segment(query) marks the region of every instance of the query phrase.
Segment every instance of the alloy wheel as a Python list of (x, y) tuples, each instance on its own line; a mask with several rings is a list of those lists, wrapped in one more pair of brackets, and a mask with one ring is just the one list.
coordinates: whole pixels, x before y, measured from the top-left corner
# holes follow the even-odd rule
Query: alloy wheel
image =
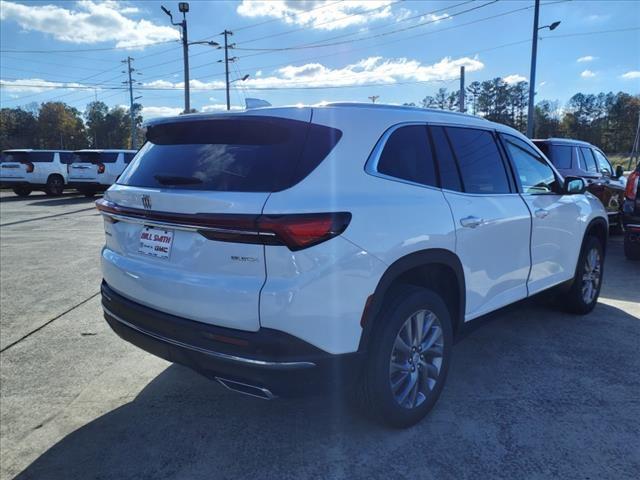
[(592, 248), (586, 256), (582, 278), (582, 293), (583, 299), (586, 304), (590, 304), (596, 297), (601, 278), (602, 268), (601, 256), (597, 248)]
[(389, 372), (389, 377), (392, 394), (396, 402), (401, 406), (408, 409), (416, 408), (424, 402), (435, 387), (442, 367), (444, 343), (443, 329), (440, 321), (434, 313), (428, 310), (419, 310), (413, 314), (404, 322), (397, 335), (392, 349)]

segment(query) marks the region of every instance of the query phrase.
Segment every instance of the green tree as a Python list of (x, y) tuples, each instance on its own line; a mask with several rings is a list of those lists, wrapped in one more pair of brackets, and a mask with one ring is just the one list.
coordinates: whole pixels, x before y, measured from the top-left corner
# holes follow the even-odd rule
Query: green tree
[(38, 129), (40, 141), (40, 148), (59, 148), (72, 150), (87, 147), (88, 145), (85, 128), (79, 111), (61, 102), (49, 102), (41, 104), (38, 117)]
[(38, 146), (38, 122), (36, 116), (32, 113), (19, 108), (2, 108), (0, 111), (0, 150), (16, 148), (33, 148)]

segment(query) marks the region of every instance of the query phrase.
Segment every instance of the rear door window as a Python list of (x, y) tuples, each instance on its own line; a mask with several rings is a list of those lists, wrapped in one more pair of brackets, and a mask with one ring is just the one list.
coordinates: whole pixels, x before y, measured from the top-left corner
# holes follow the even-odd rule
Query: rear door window
[(218, 191), (260, 192), (278, 191), (290, 187), (309, 174), (330, 152), (340, 139), (342, 134), (339, 130), (306, 122), (272, 117), (245, 116), (155, 124), (147, 128), (147, 141), (117, 183), (133, 186)]
[(608, 160), (599, 150), (593, 149), (593, 153), (597, 161), (600, 172), (609, 176), (613, 175), (613, 171), (611, 166)]
[(462, 191), (462, 185), (459, 171), (448, 140), (443, 127), (434, 126), (430, 127), (430, 131), (435, 153), (437, 159), (440, 178), (442, 188), (455, 191)]
[(71, 164), (73, 161), (74, 155), (70, 152), (61, 152), (59, 153), (60, 157), (60, 162), (63, 164)]
[(454, 127), (445, 127), (446, 131), (462, 176), (462, 186), (465, 192), (481, 194), (499, 194), (510, 193), (511, 191), (504, 163), (492, 132), (486, 130)]
[(388, 138), (378, 160), (377, 171), (385, 175), (425, 185), (436, 186), (436, 177), (434, 163), (425, 125), (409, 125), (396, 129)]
[(118, 159), (119, 153), (117, 152), (102, 152), (100, 155), (100, 162), (103, 163), (116, 163)]

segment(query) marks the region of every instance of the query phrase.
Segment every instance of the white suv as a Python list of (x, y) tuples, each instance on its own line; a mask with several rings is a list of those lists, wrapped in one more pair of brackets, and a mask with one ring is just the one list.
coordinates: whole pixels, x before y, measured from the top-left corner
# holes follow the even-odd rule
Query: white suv
[(51, 196), (61, 195), (67, 183), (67, 164), (71, 162), (72, 155), (71, 151), (52, 150), (13, 149), (3, 151), (0, 158), (0, 184), (4, 187), (12, 188), (16, 195), (26, 197), (34, 190), (42, 190)]
[(136, 150), (110, 150), (106, 149), (96, 150), (96, 149), (75, 150), (72, 163), (68, 166), (69, 178), (69, 185), (88, 196), (93, 196), (95, 193), (104, 191), (117, 181), (117, 180), (136, 154)]
[(562, 178), (531, 141), (513, 129), (472, 116), (425, 109), (356, 104), (331, 104), (321, 107), (261, 109), (234, 114), (190, 115), (158, 120), (148, 125), (147, 141), (125, 173), (97, 204), (104, 218), (106, 244), (102, 252), (104, 318), (121, 337), (161, 357), (194, 368), (233, 390), (267, 399), (332, 384), (350, 386), (374, 415), (395, 427), (412, 425), (433, 407), (445, 383), (454, 337), (465, 322), (554, 286), (568, 309), (581, 314), (593, 310), (600, 290), (608, 226), (606, 211), (579, 178)]

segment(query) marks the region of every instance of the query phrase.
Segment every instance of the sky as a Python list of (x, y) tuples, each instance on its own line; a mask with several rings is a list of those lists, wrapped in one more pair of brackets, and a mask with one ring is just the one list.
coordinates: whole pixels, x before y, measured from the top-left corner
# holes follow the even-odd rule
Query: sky
[[(224, 42), (223, 31), (231, 31), (230, 68), (232, 109), (244, 108), (245, 98), (261, 98), (275, 105), (313, 104), (334, 101), (370, 101), (369, 97), (378, 96), (377, 102), (396, 104), (418, 101), (442, 88), (458, 90), (460, 66), (465, 66), (467, 83), (501, 77), (508, 83), (529, 79), (534, 0), (421, 1), (413, 0), (271, 0), (205, 1), (191, 1), (187, 17), (189, 42)], [(161, 5), (172, 11), (175, 21), (183, 20), (176, 1), (0, 1), (0, 103), (2, 107), (28, 106), (34, 102), (62, 101), (83, 111), (89, 102), (98, 99), (112, 106), (129, 104), (124, 59), (132, 57), (137, 101), (143, 105), (144, 118), (179, 114), (184, 108), (184, 73), (180, 28), (172, 26)], [(540, 27), (562, 21), (556, 30), (542, 29), (539, 34), (536, 88), (536, 100), (558, 100), (562, 106), (575, 92), (623, 91), (640, 94), (640, 1), (596, 0), (541, 0)], [(203, 112), (225, 109), (224, 50), (209, 44), (190, 45), (191, 107)]]

